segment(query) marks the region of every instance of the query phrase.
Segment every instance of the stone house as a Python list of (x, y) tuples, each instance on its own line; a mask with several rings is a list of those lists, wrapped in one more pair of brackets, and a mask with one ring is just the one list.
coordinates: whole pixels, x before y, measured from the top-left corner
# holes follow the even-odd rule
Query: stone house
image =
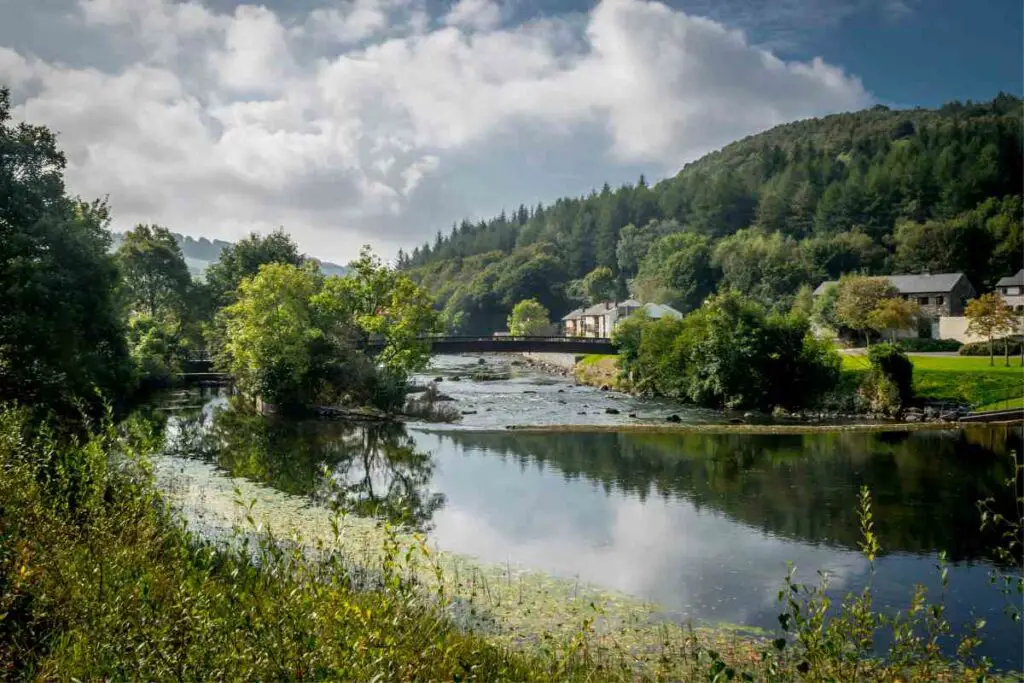
[[(977, 292), (963, 273), (957, 273), (889, 275), (885, 277), (897, 290), (902, 299), (915, 301), (920, 307), (923, 321), (930, 328), (931, 337), (938, 337), (939, 332), (938, 325), (939, 318), (946, 316), (962, 316), (969, 300), (977, 296)], [(815, 296), (821, 295), (829, 286), (839, 284), (835, 281), (821, 283), (814, 291)]]
[(1018, 313), (1024, 312), (1024, 269), (1022, 269), (1014, 275), (1005, 277), (999, 280), (996, 285), (996, 290), (1003, 299), (1005, 303)]

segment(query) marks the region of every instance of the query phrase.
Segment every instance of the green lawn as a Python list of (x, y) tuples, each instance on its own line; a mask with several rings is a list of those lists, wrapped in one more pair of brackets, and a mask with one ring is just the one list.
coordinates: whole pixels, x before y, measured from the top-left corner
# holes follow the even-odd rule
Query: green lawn
[[(908, 354), (914, 366), (914, 388), (917, 395), (924, 399), (963, 402), (982, 409), (991, 409), (997, 407), (1015, 407), (1024, 403), (1020, 398), (1024, 393), (1024, 371), (1019, 357), (1010, 358), (1010, 367), (1005, 366), (1003, 357), (996, 357), (994, 366), (989, 366), (989, 357), (953, 356), (939, 356)], [(844, 372), (854, 374), (868, 370), (868, 357), (844, 355), (842, 359)]]

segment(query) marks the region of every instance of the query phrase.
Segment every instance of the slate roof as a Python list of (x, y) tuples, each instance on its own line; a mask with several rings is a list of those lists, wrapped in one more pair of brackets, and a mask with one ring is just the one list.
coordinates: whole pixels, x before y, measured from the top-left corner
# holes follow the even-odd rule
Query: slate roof
[[(947, 293), (951, 291), (965, 274), (959, 272), (953, 273), (927, 274), (894, 275), (885, 276), (901, 294)], [(838, 285), (838, 281), (827, 281), (820, 284), (812, 293), (816, 296), (823, 294), (830, 285)]]
[(1012, 286), (1024, 286), (1024, 269), (1020, 269), (1015, 275), (1002, 278), (998, 281), (997, 286), (1001, 287)]
[(907, 275), (898, 275), (888, 276), (889, 281), (898, 289), (901, 294), (931, 293), (938, 292), (949, 293), (964, 276), (962, 272), (954, 273), (929, 274)]
[(576, 319), (582, 317), (583, 313), (583, 308), (578, 308), (571, 311), (562, 318), (563, 321), (567, 320)]
[(665, 317), (681, 318), (683, 316), (679, 311), (668, 305), (653, 303), (649, 303), (643, 306), (648, 316), (655, 319)]

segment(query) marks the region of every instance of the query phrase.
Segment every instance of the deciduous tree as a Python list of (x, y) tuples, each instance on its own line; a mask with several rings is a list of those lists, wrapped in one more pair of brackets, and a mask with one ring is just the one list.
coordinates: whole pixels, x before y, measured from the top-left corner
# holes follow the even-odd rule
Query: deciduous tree
[(510, 334), (517, 336), (539, 336), (550, 334), (551, 328), (550, 316), (549, 312), (544, 306), (534, 299), (527, 299), (516, 304), (508, 318), (507, 324)]
[(853, 330), (862, 332), (865, 336), (866, 345), (870, 345), (869, 330), (873, 329), (869, 317), (883, 300), (898, 297), (898, 290), (885, 278), (854, 276), (846, 276), (841, 279), (838, 286), (835, 310), (836, 318), (839, 323)]
[(881, 300), (867, 316), (867, 324), (881, 335), (889, 331), (891, 341), (895, 342), (895, 336), (898, 331), (910, 329), (916, 326), (920, 310), (919, 305), (915, 302), (898, 298), (889, 298)]
[(583, 287), (588, 300), (592, 305), (603, 301), (615, 300), (618, 286), (614, 272), (609, 268), (605, 266), (599, 266), (592, 271), (584, 278)]
[(122, 280), (121, 290), (126, 304), (132, 311), (160, 319), (169, 314), (180, 314), (185, 306), (191, 283), (191, 278), (181, 250), (169, 230), (160, 226), (140, 225), (124, 234), (124, 239), (116, 253), (116, 257)]
[(986, 337), (988, 341), (990, 354), (990, 365), (994, 365), (994, 358), (993, 337), (1002, 334), (1010, 335), (1021, 323), (1020, 319), (1004, 301), (998, 293), (989, 292), (969, 302), (965, 311), (965, 316), (969, 319), (967, 333)]

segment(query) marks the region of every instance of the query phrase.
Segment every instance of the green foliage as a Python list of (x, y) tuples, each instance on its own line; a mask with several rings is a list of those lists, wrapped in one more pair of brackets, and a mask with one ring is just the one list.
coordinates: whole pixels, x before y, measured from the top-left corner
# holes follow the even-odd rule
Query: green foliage
[(783, 308), (788, 308), (801, 284), (811, 281), (812, 273), (805, 262), (798, 242), (794, 239), (777, 232), (767, 233), (757, 228), (749, 228), (719, 240), (714, 251), (714, 262), (722, 270), (722, 285), (736, 290), (769, 306), (778, 303)]
[(618, 289), (617, 279), (611, 268), (604, 266), (599, 266), (585, 276), (583, 280), (583, 289), (589, 303), (594, 304), (606, 301), (613, 301), (617, 299)]
[(861, 385), (860, 393), (864, 401), (872, 412), (895, 415), (912, 400), (914, 394), (913, 387), (913, 365), (904, 353), (893, 344), (881, 343), (870, 348), (868, 355), (871, 370)]
[[(223, 351), (216, 357), (220, 367), (232, 374), (243, 393), (282, 407), (301, 407), (315, 403), (366, 402), (387, 411), (399, 410), (405, 402), (405, 385), (409, 374), (425, 367), (430, 349), (423, 336), (435, 330), (436, 318), (427, 294), (406, 276), (385, 266), (365, 248), (348, 276), (324, 278), (313, 263), (301, 267), (279, 263), (264, 264), (255, 277), (243, 279), (233, 303), (219, 312), (216, 326), (224, 332)], [(369, 340), (379, 343), (377, 355), (372, 360), (361, 350)]]
[(309, 385), (313, 363), (313, 348), (324, 337), (324, 329), (315, 322), (311, 299), (321, 288), (320, 276), (315, 271), (285, 264), (273, 263), (261, 267), (257, 275), (242, 281), (235, 302), (219, 312), (228, 338), (219, 365), (232, 375), (238, 387), (244, 394), (260, 397), (268, 403), (286, 405), (303, 405), (311, 401), (317, 393)]
[(189, 341), (183, 333), (182, 325), (171, 318), (160, 320), (144, 315), (134, 315), (128, 320), (127, 339), (131, 357), (137, 372), (142, 380), (153, 380), (161, 383), (169, 381), (175, 374), (183, 371), (182, 363), (193, 349)]
[(534, 299), (527, 299), (516, 304), (509, 316), (507, 323), (509, 332), (516, 336), (542, 336), (551, 333), (551, 324), (548, 311), (544, 306)]
[(264, 236), (254, 233), (234, 244), (228, 246), (221, 251), (219, 259), (206, 270), (205, 277), (205, 292), (215, 311), (232, 303), (240, 285), (245, 278), (255, 276), (263, 265), (275, 263), (301, 266), (303, 261), (294, 242), (282, 229)]
[[(717, 273), (667, 262), (674, 249), (652, 257), (652, 245), (665, 234), (690, 233), (704, 237), (725, 274), (723, 286), (738, 288), (774, 310), (787, 310), (798, 287), (856, 271), (881, 276), (899, 269), (964, 269), (979, 290), (1024, 266), (1020, 188), (1024, 183), (1019, 98), (1001, 95), (987, 103), (901, 111), (873, 109), (786, 124), (729, 145), (686, 166), (677, 175), (649, 188), (644, 182), (613, 189), (607, 186), (585, 197), (560, 199), (550, 206), (520, 207), (514, 214), (475, 224), (465, 223), (404, 259), (403, 267), (435, 294), (449, 321), (463, 331), (485, 332), (500, 328), (513, 302), (533, 296), (559, 317), (570, 303), (563, 296), (569, 282), (582, 279), (597, 266), (609, 267), (619, 278), (637, 277), (630, 290), (637, 296), (692, 310), (719, 286)], [(497, 275), (535, 259), (539, 250), (552, 257), (529, 291), (506, 295)]]
[(965, 312), (968, 322), (967, 333), (971, 334), (986, 337), (990, 354), (990, 364), (994, 364), (994, 346), (993, 342), (994, 338), (1019, 331), (1024, 323), (1021, 316), (1014, 311), (1005, 302), (1001, 296), (994, 292), (990, 292), (968, 302)]
[(876, 305), (874, 309), (870, 311), (867, 317), (867, 323), (870, 328), (881, 334), (889, 331), (891, 338), (894, 343), (896, 332), (910, 330), (917, 326), (920, 314), (920, 306), (915, 302), (894, 297), (881, 300)]
[(80, 443), (59, 443), (44, 434), (34, 435), (16, 413), (0, 412), (0, 534), (0, 658), (5, 678), (50, 680), (555, 680), (578, 677), (569, 669), (509, 651), (460, 630), (442, 616), (429, 595), (424, 596), (405, 580), (396, 545), (385, 546), (371, 585), (336, 551), (309, 556), (266, 533), (252, 532), (256, 543), (243, 542), (243, 531), (228, 544), (213, 545), (183, 531), (153, 487), (139, 453), (142, 440), (120, 437), (110, 428)]
[(86, 203), (66, 196), (63, 181), (65, 158), (57, 148), (54, 134), (44, 127), (11, 122), (9, 91), (0, 87), (0, 302), (0, 401), (12, 400), (62, 411), (73, 410), (71, 403), (76, 399), (92, 400), (96, 388), (110, 396), (127, 388), (131, 378), (131, 368), (114, 292), (117, 284), (117, 269), (109, 253), (108, 210), (103, 202)]
[(170, 231), (159, 226), (140, 225), (126, 233), (116, 253), (116, 258), (121, 276), (121, 287), (123, 300), (130, 311), (156, 318), (172, 315), (181, 315), (185, 309), (191, 284), (191, 278), (181, 251)]
[(333, 277), (326, 280), (323, 289), (312, 302), (322, 320), (330, 327), (341, 330), (347, 325), (354, 326), (364, 337), (382, 339), (384, 344), (375, 360), (393, 381), (403, 384), (409, 374), (424, 369), (429, 359), (429, 343), (423, 340), (423, 336), (437, 330), (437, 317), (432, 308), (429, 294), (406, 275), (388, 267), (365, 246), (358, 260), (351, 264), (350, 274), (344, 278)]
[(767, 314), (763, 307), (733, 291), (711, 297), (704, 305), (681, 320), (667, 318), (651, 321), (639, 316), (624, 321), (614, 333), (620, 354), (620, 368), (624, 376), (638, 389), (711, 407), (771, 409), (776, 406), (791, 408), (813, 405), (820, 395), (834, 387), (839, 377), (839, 358), (828, 344), (815, 338), (810, 332), (807, 317), (800, 315)]
[(991, 343), (987, 341), (983, 342), (974, 342), (961, 345), (958, 349), (947, 349), (950, 350), (957, 350), (960, 355), (965, 356), (989, 356), (1006, 351), (1010, 355), (1020, 355), (1024, 350), (1024, 341), (1012, 338), (995, 339)]
[(957, 340), (947, 339), (913, 338), (896, 340), (895, 345), (896, 347), (905, 352), (924, 352), (928, 353), (937, 352), (962, 352), (961, 350), (964, 345)]
[(871, 317), (872, 313), (884, 300), (898, 297), (898, 291), (886, 278), (851, 276), (845, 276), (839, 281), (835, 304), (835, 319), (842, 326), (864, 333), (866, 342), (869, 338), (868, 333), (873, 327)]
[(698, 308), (713, 290), (720, 276), (711, 261), (710, 239), (691, 233), (672, 233), (654, 242), (640, 265), (639, 271), (631, 286), (635, 296), (646, 302), (667, 303), (685, 313)]

